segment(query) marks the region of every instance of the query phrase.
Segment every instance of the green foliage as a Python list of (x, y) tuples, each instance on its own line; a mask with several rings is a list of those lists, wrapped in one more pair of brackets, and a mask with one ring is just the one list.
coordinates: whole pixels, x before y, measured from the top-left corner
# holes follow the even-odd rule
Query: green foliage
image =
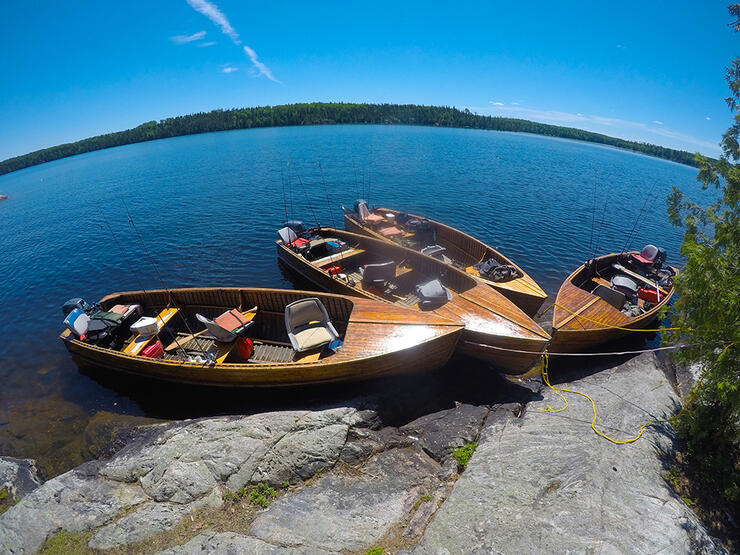
[(478, 445), (477, 443), (469, 443), (462, 447), (453, 451), (452, 455), (457, 461), (459, 471), (464, 471), (468, 463), (476, 449)]
[(426, 494), (422, 496), (422, 501), (426, 502), (431, 500), (431, 495), (427, 494)]
[(518, 119), (477, 115), (467, 110), (463, 111), (450, 107), (384, 104), (320, 103), (307, 103), (212, 111), (148, 122), (132, 129), (97, 136), (40, 150), (0, 162), (0, 175), (34, 165), (66, 157), (106, 148), (158, 139), (201, 133), (239, 129), (284, 126), (338, 124), (394, 124), (470, 128), (529, 133), (598, 143), (662, 158), (689, 165), (697, 165), (693, 154), (646, 143), (625, 140), (573, 128), (550, 125)]
[(378, 546), (370, 548), (366, 551), (364, 555), (383, 555), (384, 551), (382, 547), (376, 547)]
[(735, 58), (726, 75), (732, 94), (726, 101), (734, 114), (734, 123), (722, 138), (722, 156), (716, 161), (696, 155), (699, 170), (697, 178), (703, 189), (713, 186), (718, 192), (717, 201), (706, 207), (698, 206), (675, 188), (668, 198), (668, 213), (672, 223), (685, 227), (681, 251), (687, 262), (676, 282), (677, 300), (674, 306), (673, 320), (682, 330), (673, 333), (671, 340), (687, 344), (675, 354), (677, 359), (687, 364), (698, 363), (703, 367), (702, 375), (686, 402), (686, 408), (676, 420), (677, 428), (687, 445), (687, 461), (694, 478), (723, 495), (727, 502), (740, 503), (740, 335), (740, 163), (740, 144), (740, 115), (738, 111), (740, 96), (740, 58)]
[(249, 492), (249, 501), (253, 504), (265, 508), (269, 505), (270, 501), (277, 496), (276, 490), (260, 482)]
[(9, 494), (8, 490), (5, 488), (0, 488), (0, 501), (5, 500), (7, 497), (8, 499)]
[(260, 507), (265, 508), (269, 505), (270, 501), (276, 497), (277, 493), (275, 489), (261, 482), (251, 488), (243, 487), (235, 492), (227, 492), (222, 495), (222, 499), (226, 501), (237, 501), (246, 498), (253, 504)]

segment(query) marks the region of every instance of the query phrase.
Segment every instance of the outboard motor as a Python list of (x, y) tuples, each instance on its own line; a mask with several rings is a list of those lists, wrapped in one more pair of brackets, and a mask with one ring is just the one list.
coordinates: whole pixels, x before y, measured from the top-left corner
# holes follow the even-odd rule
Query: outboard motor
[(354, 206), (353, 208), (355, 213), (358, 214), (362, 215), (362, 211), (364, 206), (364, 211), (369, 211), (369, 209), (367, 205), (367, 202), (363, 199), (359, 199), (355, 201)]
[(298, 235), (305, 232), (306, 229), (302, 221), (298, 220), (290, 220), (283, 223), (283, 227), (287, 227), (291, 229)]
[(667, 251), (663, 248), (658, 248), (658, 252), (654, 258), (653, 265), (656, 270), (660, 270), (666, 261), (667, 257)]
[(78, 309), (85, 313), (92, 308), (84, 299), (80, 298), (72, 298), (63, 304), (62, 308), (63, 314), (66, 318), (73, 310)]

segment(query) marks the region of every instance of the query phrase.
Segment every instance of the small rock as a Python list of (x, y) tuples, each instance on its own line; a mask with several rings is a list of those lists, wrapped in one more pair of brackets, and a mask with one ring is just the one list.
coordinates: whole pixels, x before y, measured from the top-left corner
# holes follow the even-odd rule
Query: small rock
[(455, 449), (473, 441), (477, 438), (488, 412), (488, 408), (465, 404), (461, 404), (453, 408), (423, 416), (400, 428), (402, 432), (419, 437), (421, 447), (435, 460), (440, 461)]
[[(38, 487), (42, 482), (34, 461), (30, 459), (20, 459), (9, 457), (0, 457), (0, 490), (5, 490), (11, 501), (17, 501)], [(0, 499), (0, 504), (4, 501)]]

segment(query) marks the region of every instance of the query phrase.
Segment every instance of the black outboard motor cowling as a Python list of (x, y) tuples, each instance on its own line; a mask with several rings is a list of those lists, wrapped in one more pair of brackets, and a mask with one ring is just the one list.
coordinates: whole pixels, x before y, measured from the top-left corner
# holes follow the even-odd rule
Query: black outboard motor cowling
[(302, 221), (298, 220), (290, 220), (283, 223), (283, 227), (287, 227), (291, 229), (298, 235), (306, 231), (306, 229)]
[(84, 299), (80, 298), (72, 298), (63, 304), (62, 308), (65, 319), (69, 314), (69, 313), (76, 309), (80, 309), (84, 312), (86, 312), (92, 308)]
[(661, 270), (662, 266), (666, 261), (667, 257), (667, 251), (663, 248), (658, 248), (658, 252), (653, 262), (653, 267), (657, 270)]

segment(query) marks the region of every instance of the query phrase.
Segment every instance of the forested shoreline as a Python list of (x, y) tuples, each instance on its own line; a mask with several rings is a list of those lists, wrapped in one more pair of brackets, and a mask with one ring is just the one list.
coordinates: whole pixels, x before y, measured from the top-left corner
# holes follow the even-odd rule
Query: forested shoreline
[(132, 129), (110, 133), (39, 150), (0, 162), (0, 175), (57, 159), (111, 147), (153, 140), (202, 133), (253, 128), (305, 125), (353, 124), (384, 124), (452, 127), (528, 133), (597, 143), (661, 158), (696, 167), (695, 154), (646, 143), (626, 140), (574, 128), (545, 124), (519, 119), (478, 115), (469, 111), (449, 107), (384, 104), (324, 103), (297, 104), (212, 111), (147, 122)]

